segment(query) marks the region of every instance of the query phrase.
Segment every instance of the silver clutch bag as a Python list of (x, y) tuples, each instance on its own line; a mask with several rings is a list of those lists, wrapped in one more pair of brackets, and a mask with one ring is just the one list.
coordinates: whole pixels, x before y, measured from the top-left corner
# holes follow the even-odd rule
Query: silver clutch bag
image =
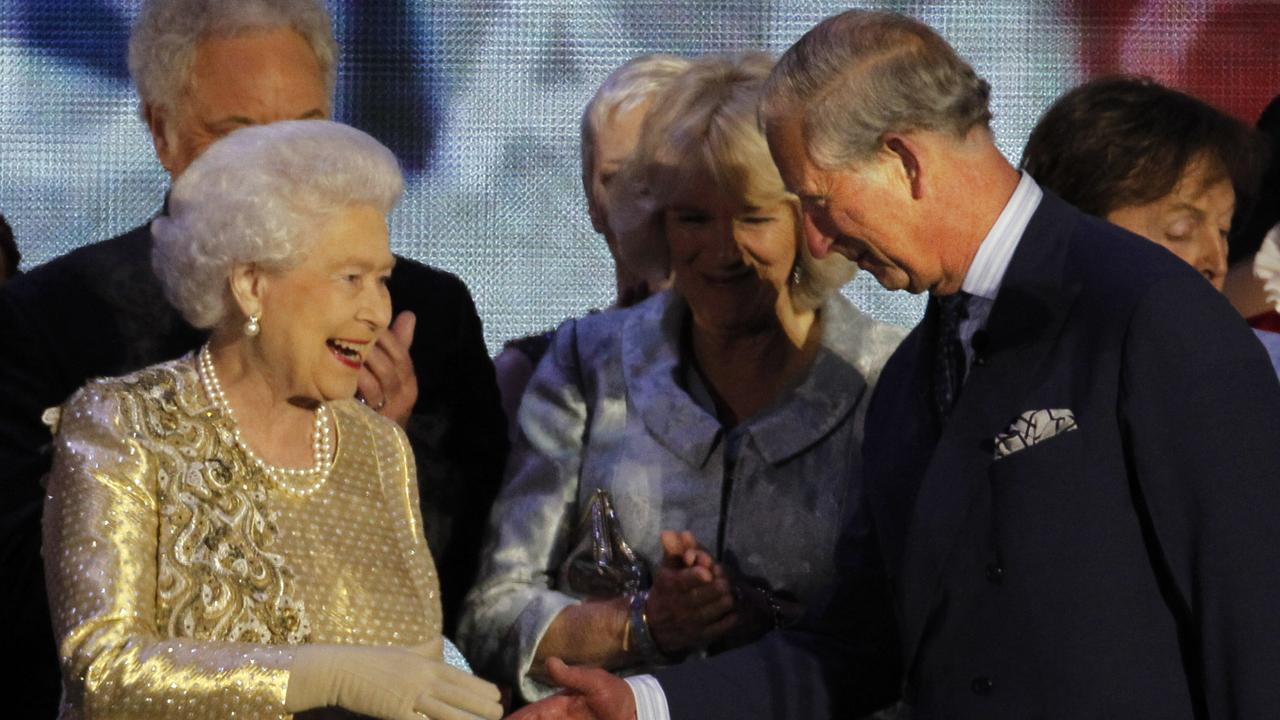
[(614, 509), (610, 494), (605, 489), (597, 489), (586, 504), (575, 532), (569, 562), (565, 564), (558, 579), (560, 587), (582, 597), (613, 597), (633, 593), (646, 588), (651, 584), (650, 570), (646, 561), (636, 555), (627, 542)]

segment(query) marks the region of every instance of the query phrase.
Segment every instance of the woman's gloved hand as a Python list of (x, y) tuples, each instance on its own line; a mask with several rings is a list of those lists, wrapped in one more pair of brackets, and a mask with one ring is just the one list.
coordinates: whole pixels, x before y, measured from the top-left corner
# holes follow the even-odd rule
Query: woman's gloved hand
[(410, 648), (390, 646), (302, 645), (296, 649), (286, 696), (286, 710), (295, 713), (314, 708), (334, 706), (385, 720), (455, 720), (500, 719), (502, 714), (498, 689), (491, 684), (446, 664), (442, 659), (442, 639), (438, 638), (423, 645)]

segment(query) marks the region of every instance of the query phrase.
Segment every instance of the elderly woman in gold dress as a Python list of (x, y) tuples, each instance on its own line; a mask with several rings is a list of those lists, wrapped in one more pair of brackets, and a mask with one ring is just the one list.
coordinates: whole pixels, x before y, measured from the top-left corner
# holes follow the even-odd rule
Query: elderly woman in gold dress
[(279, 717), (327, 706), (394, 720), (499, 717), (498, 690), (442, 661), (441, 614), (434, 566), (423, 535), (412, 454), (399, 427), (353, 400), (358, 372), (391, 317), (386, 281), (392, 266), (386, 217), (402, 193), (402, 177), (392, 154), (365, 133), (327, 121), (294, 121), (238, 130), (209, 148), (174, 184), (166, 215), (153, 222), (153, 264), (169, 299), (194, 326), (210, 329), (210, 341), (196, 353), (122, 377), (94, 381), (74, 395), (61, 411), (43, 524), (47, 579), (63, 671), (63, 717), (178, 718)]

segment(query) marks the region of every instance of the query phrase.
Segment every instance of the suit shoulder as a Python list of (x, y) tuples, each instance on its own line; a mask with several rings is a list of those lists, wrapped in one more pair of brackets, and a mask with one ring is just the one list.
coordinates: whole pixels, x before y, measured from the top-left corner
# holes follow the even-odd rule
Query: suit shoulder
[(1081, 286), (1078, 316), (1089, 324), (1084, 331), (1095, 336), (1116, 332), (1129, 343), (1140, 337), (1146, 342), (1156, 342), (1158, 337), (1181, 338), (1178, 342), (1198, 346), (1196, 352), (1205, 351), (1209, 338), (1240, 334), (1231, 325), (1245, 325), (1218, 291), (1189, 265), (1161, 245), (1097, 218), (1074, 211), (1080, 216), (1072, 229), (1066, 273)]
[(623, 336), (632, 318), (641, 318), (641, 323), (650, 319), (658, 323), (661, 313), (654, 314), (655, 309), (660, 311), (665, 306), (665, 302), (650, 299), (633, 307), (590, 312), (580, 317), (567, 319), (561, 322), (554, 332), (550, 350), (562, 365), (578, 365), (584, 367), (593, 367), (606, 360), (620, 355)]
[(1126, 300), (1132, 303), (1138, 302), (1150, 288), (1166, 280), (1182, 278), (1201, 279), (1193, 269), (1167, 249), (1149, 240), (1100, 219), (1080, 213), (1077, 229), (1071, 240), (1071, 269), (1095, 292), (1100, 293), (1111, 301)]
[[(472, 301), (468, 287), (457, 275), (412, 259), (397, 255), (396, 262), (389, 282), (394, 301), (398, 294), (425, 299), (429, 298), (436, 301), (443, 299), (465, 300)], [(409, 307), (405, 309), (416, 309)]]
[(101, 284), (100, 278), (115, 274), (115, 270), (128, 266), (138, 266), (143, 272), (150, 273), (150, 236), (149, 225), (143, 225), (119, 236), (80, 247), (46, 262), (11, 280), (3, 289), (8, 295), (28, 305), (43, 302), (49, 293), (65, 294), (92, 294)]
[(665, 290), (635, 305), (624, 308), (613, 307), (603, 310), (593, 311), (576, 320), (580, 342), (587, 347), (609, 346), (619, 343), (624, 335), (636, 332), (640, 329), (656, 329), (664, 322), (677, 303), (684, 303), (672, 290)]

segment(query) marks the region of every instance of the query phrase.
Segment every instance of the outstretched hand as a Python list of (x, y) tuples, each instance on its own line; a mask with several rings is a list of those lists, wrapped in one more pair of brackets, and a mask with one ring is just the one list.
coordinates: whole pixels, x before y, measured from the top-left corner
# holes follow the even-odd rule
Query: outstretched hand
[(625, 681), (602, 669), (568, 666), (558, 658), (549, 658), (546, 664), (546, 670), (552, 682), (564, 688), (562, 692), (530, 705), (510, 716), (509, 720), (636, 720), (636, 708), (634, 694)]
[(725, 569), (701, 547), (691, 532), (664, 531), (660, 534), (665, 556), (654, 576), (646, 607), (646, 613), (651, 633), (660, 650), (667, 654), (678, 654), (706, 646), (723, 636), (736, 625), (737, 619), (734, 609), (734, 597), (730, 580)]
[(399, 314), (388, 329), (380, 335), (359, 373), (357, 383), (360, 398), (374, 410), (404, 427), (407, 423), (418, 396), (418, 383), (409, 350), (412, 344), (416, 323), (416, 317), (413, 312), (405, 310)]

